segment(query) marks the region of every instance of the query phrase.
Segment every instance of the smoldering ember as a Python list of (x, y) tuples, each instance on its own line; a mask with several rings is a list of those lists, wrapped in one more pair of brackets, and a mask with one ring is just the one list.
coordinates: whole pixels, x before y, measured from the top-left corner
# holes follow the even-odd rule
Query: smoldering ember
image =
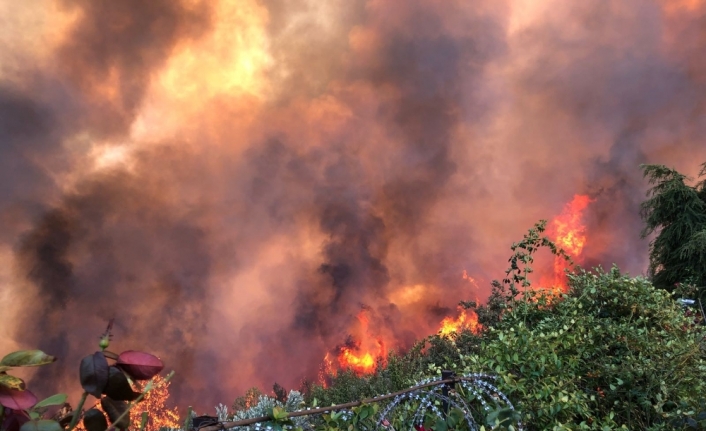
[(510, 246), (540, 220), (547, 220), (545, 235), (572, 260), (542, 250), (533, 264), (532, 282), (557, 296), (570, 290), (567, 271), (617, 265), (624, 274), (651, 276), (651, 242), (663, 226), (646, 236), (644, 203), (651, 188), (644, 165), (663, 165), (685, 176), (682, 182), (697, 191), (701, 165), (706, 159), (706, 0), (635, 0), (578, 2), (521, 0), (437, 1), (413, 0), (123, 0), (119, 1), (35, 0), (1, 3), (0, 60), (0, 354), (35, 348), (58, 358), (57, 362), (18, 374), (39, 397), (66, 392), (74, 406), (82, 393), (75, 371), (112, 318), (111, 349), (150, 352), (176, 373), (161, 397), (183, 415), (187, 406), (209, 414), (255, 387), (270, 395), (274, 382), (284, 393), (311, 384), (332, 384), (329, 376), (348, 369), (358, 376), (371, 375), (391, 354), (406, 355), (424, 336), (484, 332), (477, 307), (460, 307), (459, 301), (486, 303), (493, 281), (505, 278)]

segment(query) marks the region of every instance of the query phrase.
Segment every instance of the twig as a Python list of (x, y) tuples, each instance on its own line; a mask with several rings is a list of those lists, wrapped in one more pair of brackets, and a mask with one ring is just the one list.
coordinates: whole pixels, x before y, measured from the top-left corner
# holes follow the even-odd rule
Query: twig
[(75, 410), (69, 425), (68, 431), (72, 431), (76, 426), (78, 422), (80, 415), (81, 417), (83, 407), (87, 398), (88, 393), (84, 391)]

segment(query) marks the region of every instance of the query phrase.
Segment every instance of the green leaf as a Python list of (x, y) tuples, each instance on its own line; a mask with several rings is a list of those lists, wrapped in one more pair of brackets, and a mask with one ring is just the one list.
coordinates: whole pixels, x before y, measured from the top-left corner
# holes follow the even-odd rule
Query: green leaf
[(8, 388), (22, 391), (25, 390), (25, 382), (21, 379), (17, 377), (11, 375), (5, 374), (0, 374), (0, 385)]
[(435, 431), (447, 431), (448, 429), (447, 423), (445, 421), (441, 420), (440, 420), (436, 422), (432, 428)]
[(288, 413), (287, 412), (284, 408), (280, 407), (274, 407), (272, 412), (272, 416), (275, 421), (284, 419), (288, 417)]
[(0, 365), (11, 367), (16, 367), (39, 366), (55, 362), (58, 358), (46, 354), (40, 350), (24, 350), (14, 352), (7, 355), (0, 361)]
[(64, 431), (60, 424), (56, 421), (52, 420), (32, 420), (23, 424), (19, 431)]
[(464, 414), (459, 408), (454, 408), (449, 411), (447, 418), (447, 423), (450, 428), (456, 428), (464, 419)]
[(11, 369), (12, 369), (12, 367), (3, 365), (0, 365), (0, 373), (3, 373)]
[(66, 402), (67, 398), (67, 394), (56, 394), (49, 397), (37, 403), (34, 408), (40, 408), (44, 407), (62, 405)]

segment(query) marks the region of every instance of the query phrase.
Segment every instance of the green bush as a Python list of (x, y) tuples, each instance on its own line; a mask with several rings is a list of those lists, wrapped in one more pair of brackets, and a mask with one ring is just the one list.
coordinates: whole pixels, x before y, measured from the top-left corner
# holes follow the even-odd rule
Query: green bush
[(464, 365), (470, 369), (495, 373), (501, 377), (500, 389), (510, 396), (523, 414), (523, 420), (529, 429), (613, 429), (623, 427), (630, 429), (679, 429), (685, 424), (697, 425), (706, 391), (706, 362), (704, 356), (704, 327), (696, 324), (664, 290), (656, 289), (648, 280), (622, 275), (616, 267), (610, 271), (582, 272), (570, 276), (570, 293), (554, 300), (535, 293), (513, 303), (496, 326), (488, 329), (479, 353), (464, 356)]

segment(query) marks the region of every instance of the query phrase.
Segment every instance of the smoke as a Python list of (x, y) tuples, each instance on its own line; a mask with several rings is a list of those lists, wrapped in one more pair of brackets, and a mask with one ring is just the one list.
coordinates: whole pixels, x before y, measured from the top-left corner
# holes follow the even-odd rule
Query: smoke
[[(31, 383), (47, 393), (76, 385), (75, 370), (81, 356), (91, 352), (108, 319), (116, 317), (114, 350), (138, 348), (158, 354), (176, 374), (176, 403), (204, 409), (230, 401), (251, 385), (267, 388), (276, 380), (290, 388), (315, 375), (324, 355), (356, 333), (356, 315), (365, 308), (371, 329), (392, 349), (408, 347), (415, 338), (433, 332), (460, 299), (485, 299), (489, 279), (502, 276), (510, 245), (539, 219), (554, 217), (575, 194), (590, 194), (585, 264), (616, 264), (633, 273), (645, 272), (648, 244), (641, 239), (638, 209), (646, 188), (638, 164), (664, 163), (692, 175), (706, 158), (706, 65), (699, 54), (705, 47), (706, 4), (696, 0), (675, 2), (641, 1), (575, 3), (520, 0), (471, 2), (255, 0), (116, 2), (35, 0), (7, 10), (26, 30), (0, 25), (0, 219), (0, 306), (10, 311), (0, 316), (0, 349), (40, 347), (62, 359), (41, 371)], [(464, 270), (479, 282), (477, 287), (462, 278)]]

